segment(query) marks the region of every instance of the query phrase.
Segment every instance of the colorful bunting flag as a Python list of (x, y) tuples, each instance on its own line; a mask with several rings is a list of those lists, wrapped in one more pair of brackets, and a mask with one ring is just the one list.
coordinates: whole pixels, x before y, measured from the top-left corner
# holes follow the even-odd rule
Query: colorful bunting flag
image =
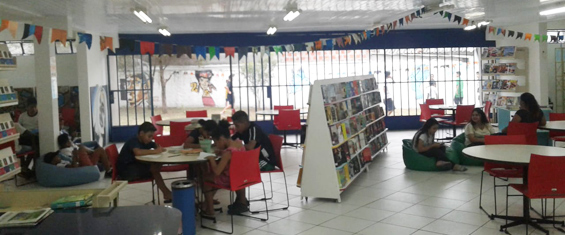
[(395, 30), (397, 25), (397, 21), (395, 20), (393, 23), (393, 28), (392, 26), (393, 30)]
[(467, 26), (468, 26), (469, 20), (465, 18), (464, 17), (462, 24), (462, 25)]
[(67, 35), (67, 31), (65, 30), (56, 29), (52, 29), (51, 42), (52, 43), (56, 41), (60, 41), (64, 47), (65, 45), (66, 47)]
[(409, 21), (413, 21), (416, 17), (416, 13), (411, 13), (410, 17), (411, 15), (411, 20)]
[(252, 52), (254, 55), (258, 53), (258, 48), (256, 47), (251, 47), (252, 51)]
[(263, 54), (267, 54), (267, 56), (270, 52), (270, 51), (269, 47), (263, 46), (260, 47), (261, 56), (262, 58)]
[(491, 33), (492, 31), (493, 35), (495, 31), (495, 27), (491, 26), (489, 26), (488, 33)]
[(374, 32), (375, 30), (375, 37), (378, 37), (379, 35), (380, 29), (379, 28), (375, 28)]
[(23, 33), (22, 40), (30, 36), (30, 32), (29, 34), (30, 29), (30, 25), (28, 24), (24, 24), (24, 31)]
[(92, 44), (92, 36), (91, 34), (83, 33), (79, 33), (81, 32), (77, 33), (79, 40), (79, 44), (85, 42), (88, 48), (89, 49), (90, 49)]
[[(411, 17), (409, 16), (405, 16), (405, 20), (407, 24), (410, 22), (411, 22)], [(414, 14), (413, 12), (412, 14)]]
[(224, 47), (225, 58), (227, 58), (229, 56), (233, 58), (235, 55), (235, 47)]
[(41, 26), (37, 26), (36, 24), (35, 28), (34, 37), (35, 35), (37, 42), (38, 40), (38, 44), (41, 44), (43, 32), (43, 27)]
[(314, 49), (314, 42), (307, 42), (306, 44), (305, 42), (306, 48), (306, 50), (309, 51), (313, 51)]
[(238, 60), (242, 60), (240, 59), (244, 56), (247, 56), (248, 52), (248, 47), (238, 47)]
[(522, 39), (523, 37), (523, 33), (521, 32), (517, 32), (517, 36), (516, 39)]
[(189, 59), (192, 59), (192, 46), (182, 46), (178, 45), (176, 46), (177, 54), (177, 58), (179, 58), (183, 56), (183, 55), (187, 55)]
[(167, 56), (172, 57), (173, 53), (174, 46), (171, 44), (161, 44), (160, 51), (160, 55), (169, 55)]
[(112, 37), (104, 37), (106, 38), (105, 43), (106, 41), (106, 47), (112, 51), (113, 52), (114, 52), (113, 39)]
[(1, 32), (6, 29), (7, 29), (9, 25), (9, 21), (7, 20), (1, 20), (0, 28), (0, 32)]
[(343, 38), (344, 40), (344, 45), (346, 46), (351, 44), (351, 38), (348, 36), (347, 36)]
[(385, 27), (383, 24), (381, 27), (381, 34), (383, 34), (384, 36), (385, 32)]
[(444, 14), (444, 11), (438, 11), (440, 12), (435, 12), (434, 15), (437, 14), (441, 15), (443, 18)]
[(325, 40), (324, 46), (324, 50), (333, 50), (334, 48), (334, 40), (332, 39), (329, 39)]
[(303, 51), (305, 49), (305, 45), (301, 43), (297, 43), (299, 44), (294, 44), (293, 47), (293, 51)]
[(551, 36), (551, 42), (557, 42), (557, 38), (558, 40), (557, 36)]
[(449, 12), (445, 12), (443, 16), (443, 17), (449, 19), (447, 20), (451, 22), (451, 20), (452, 14)]
[[(216, 55), (216, 47), (212, 46), (209, 46), (208, 48), (208, 52), (210, 60), (212, 60)], [(218, 58), (219, 60), (219, 57)]]
[(515, 32), (511, 30), (509, 30), (508, 33), (508, 35), (506, 36), (510, 37), (514, 37), (514, 34)]
[(143, 56), (144, 55), (148, 53), (152, 56), (154, 54), (155, 48), (155, 44), (156, 43), (152, 42), (141, 41), (140, 44), (140, 52)]
[(455, 15), (454, 18), (453, 22), (458, 22), (456, 23), (461, 24), (462, 17), (457, 15)]
[(403, 26), (404, 24), (403, 23), (404, 19), (402, 18), (401, 18), (397, 21), (399, 22), (399, 26)]
[(364, 32), (365, 34), (365, 39), (367, 40), (371, 38), (373, 34), (373, 30), (368, 30)]
[(287, 52), (294, 51), (294, 45), (292, 44), (287, 44), (289, 45), (285, 45), (285, 49)]
[(498, 35), (502, 33), (502, 29), (500, 28), (498, 28), (496, 35)]
[(119, 39), (119, 46), (120, 50), (129, 49), (130, 52), (133, 52), (135, 50), (135, 46), (136, 42), (134, 40), (126, 39)]
[(200, 58), (198, 57), (202, 57), (202, 59), (206, 60), (206, 47), (204, 46), (195, 46), (194, 48), (196, 56), (197, 61)]
[(356, 44), (357, 44), (361, 42), (361, 40), (358, 34), (351, 34), (352, 37), (355, 43)]
[[(9, 21), (8, 28), (8, 29), (11, 34), (13, 38), (16, 38), (16, 34), (18, 26), (18, 23), (14, 21)], [(65, 39), (66, 41), (66, 36)]]
[(548, 35), (543, 35), (542, 38), (542, 42), (547, 42), (548, 39)]
[(531, 33), (526, 33), (525, 36), (524, 40), (528, 40), (531, 41), (532, 35)]
[(416, 16), (419, 17), (421, 17), (421, 10), (417, 10), (416, 12)]
[(541, 38), (539, 34), (535, 34), (534, 37), (534, 41), (540, 41), (540, 37)]
[(338, 47), (343, 48), (345, 46), (344, 43), (343, 38), (339, 37), (341, 38), (337, 38), (336, 40), (336, 44), (337, 42)]
[(321, 41), (317, 41), (313, 42), (315, 43), (315, 50), (322, 50), (322, 41), (320, 40)]

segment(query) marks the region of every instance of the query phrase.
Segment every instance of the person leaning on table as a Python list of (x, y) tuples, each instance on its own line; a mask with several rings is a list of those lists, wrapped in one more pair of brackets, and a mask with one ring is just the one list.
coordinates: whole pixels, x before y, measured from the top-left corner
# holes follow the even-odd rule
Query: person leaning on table
[[(526, 92), (520, 96), (520, 110), (518, 110), (510, 122), (521, 123), (533, 123), (538, 122), (538, 126), (546, 126), (546, 120), (544, 115), (537, 101), (534, 96), (530, 93)], [(507, 127), (500, 132), (507, 133)]]
[(191, 123), (188, 127), (191, 131), (184, 143), (183, 148), (201, 148), (200, 144), (200, 140), (203, 139), (210, 139), (210, 133), (218, 127), (217, 123), (213, 120), (210, 120), (206, 121), (202, 119), (201, 119), (196, 122)]

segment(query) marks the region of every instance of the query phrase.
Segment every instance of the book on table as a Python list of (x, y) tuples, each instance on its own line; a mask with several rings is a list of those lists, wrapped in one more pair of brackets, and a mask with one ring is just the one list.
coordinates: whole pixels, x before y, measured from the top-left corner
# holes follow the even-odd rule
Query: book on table
[(30, 226), (34, 226), (50, 215), (54, 211), (50, 208), (43, 208), (35, 210), (17, 211), (12, 211), (4, 213), (0, 218), (0, 227), (11, 227)]
[(75, 195), (67, 196), (60, 198), (55, 201), (51, 203), (51, 208), (54, 209), (65, 209), (83, 207), (92, 205), (93, 193), (88, 193), (90, 194)]

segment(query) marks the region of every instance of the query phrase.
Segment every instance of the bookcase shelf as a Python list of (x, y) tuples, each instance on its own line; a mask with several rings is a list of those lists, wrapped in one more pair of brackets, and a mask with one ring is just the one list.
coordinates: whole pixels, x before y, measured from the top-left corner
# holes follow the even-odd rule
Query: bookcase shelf
[(14, 176), (15, 178), (17, 174), (21, 172), (21, 168), (16, 168), (16, 169), (9, 172), (5, 174), (1, 175), (0, 176), (0, 183), (7, 180), (12, 179)]
[(0, 102), (0, 107), (6, 107), (18, 105), (18, 101), (16, 99), (16, 101)]
[[(301, 195), (306, 198), (310, 197), (334, 199), (340, 203), (342, 194), (363, 171), (368, 171), (371, 161), (389, 145), (386, 135), (387, 129), (384, 122), (385, 113), (382, 106), (381, 97), (374, 77), (370, 75), (365, 76), (359, 76), (315, 81), (310, 88), (308, 126), (306, 133), (305, 147), (302, 158), (302, 176), (300, 181)], [(355, 89), (354, 96), (348, 89)], [(334, 94), (335, 91), (343, 92), (340, 94)]]
[(17, 133), (6, 137), (0, 138), (0, 144), (3, 144), (9, 142), (14, 141), (18, 139), (20, 135), (21, 134)]

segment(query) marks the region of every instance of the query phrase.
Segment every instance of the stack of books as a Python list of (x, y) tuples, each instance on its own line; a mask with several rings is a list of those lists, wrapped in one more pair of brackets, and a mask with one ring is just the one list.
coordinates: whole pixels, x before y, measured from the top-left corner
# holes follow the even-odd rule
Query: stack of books
[(0, 227), (14, 227), (31, 226), (35, 226), (51, 214), (53, 213), (53, 210), (49, 208), (44, 208), (40, 209), (34, 210), (19, 211), (15, 211), (7, 212), (0, 216)]

